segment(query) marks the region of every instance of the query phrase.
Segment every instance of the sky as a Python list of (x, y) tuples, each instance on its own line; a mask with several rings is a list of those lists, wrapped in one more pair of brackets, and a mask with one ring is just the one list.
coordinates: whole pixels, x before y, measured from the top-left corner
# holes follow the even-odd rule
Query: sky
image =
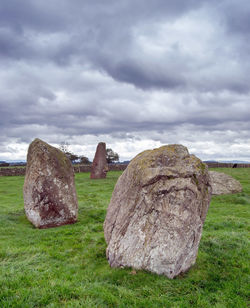
[(168, 144), (182, 144), (202, 160), (250, 160), (250, 0), (149, 0), (145, 1), (139, 0), (72, 0), (1, 0), (0, 13), (0, 160), (25, 160), (29, 144), (37, 137), (55, 146), (66, 142), (73, 153), (93, 159), (98, 142), (103, 142), (120, 155), (120, 161), (129, 160), (142, 151)]

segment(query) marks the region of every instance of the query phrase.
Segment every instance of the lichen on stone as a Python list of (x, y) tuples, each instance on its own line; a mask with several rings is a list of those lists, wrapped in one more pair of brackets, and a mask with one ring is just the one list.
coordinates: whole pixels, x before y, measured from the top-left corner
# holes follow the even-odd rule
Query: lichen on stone
[(69, 160), (64, 153), (39, 139), (36, 139), (30, 144), (27, 157), (27, 165), (24, 186), (23, 188), (25, 212), (28, 219), (38, 228), (46, 228), (66, 224), (73, 223), (77, 220), (78, 210), (78, 206), (74, 180), (74, 173), (73, 168)]
[(107, 258), (112, 267), (128, 266), (137, 269), (145, 269), (160, 274), (164, 274), (171, 278), (185, 271), (194, 264), (197, 253), (203, 225), (210, 200), (211, 190), (207, 169), (195, 155), (189, 155), (187, 148), (181, 145), (168, 145), (157, 149), (145, 151), (139, 154), (133, 159), (116, 184), (108, 209), (104, 225), (104, 232), (107, 245)]

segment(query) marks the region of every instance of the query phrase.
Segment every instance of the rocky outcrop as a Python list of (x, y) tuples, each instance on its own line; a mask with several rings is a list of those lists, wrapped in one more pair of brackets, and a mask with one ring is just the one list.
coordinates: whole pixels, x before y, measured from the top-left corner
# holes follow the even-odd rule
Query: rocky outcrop
[(99, 179), (106, 178), (106, 174), (108, 171), (108, 167), (106, 155), (106, 145), (104, 142), (100, 142), (97, 147), (94, 159), (92, 165), (91, 169), (91, 173), (90, 178), (93, 179)]
[(74, 173), (71, 163), (64, 153), (58, 149), (51, 146), (39, 139), (35, 139), (30, 145), (28, 151), (26, 173), (23, 191), (25, 212), (28, 219), (36, 228), (46, 228), (69, 224), (76, 222), (78, 213), (78, 206), (74, 180)]
[(113, 267), (131, 267), (135, 269), (144, 269), (173, 278), (179, 274), (186, 271), (195, 263), (203, 225), (209, 205), (211, 194), (207, 166), (193, 155), (189, 155), (187, 148), (181, 145), (169, 145), (156, 149), (142, 152), (133, 159), (120, 177), (116, 185), (108, 208), (104, 226), (105, 239), (108, 245), (106, 253), (109, 264)]
[(211, 185), (212, 187), (212, 194), (215, 195), (229, 194), (238, 193), (242, 191), (242, 187), (239, 181), (228, 175), (220, 172), (213, 171), (209, 171)]

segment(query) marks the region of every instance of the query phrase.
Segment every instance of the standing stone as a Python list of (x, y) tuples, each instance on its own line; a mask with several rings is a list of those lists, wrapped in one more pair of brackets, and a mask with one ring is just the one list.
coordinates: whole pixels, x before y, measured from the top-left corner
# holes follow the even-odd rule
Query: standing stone
[(229, 194), (238, 193), (242, 191), (242, 187), (239, 181), (228, 175), (220, 172), (213, 171), (209, 171), (211, 185), (212, 187), (212, 194), (215, 195)]
[(97, 147), (94, 159), (92, 164), (91, 173), (91, 179), (99, 179), (106, 178), (106, 174), (108, 170), (108, 167), (106, 155), (106, 145), (104, 142), (100, 142)]
[(28, 219), (36, 228), (49, 228), (67, 224), (71, 224), (77, 221), (78, 211), (78, 207), (77, 198), (74, 180), (74, 173), (71, 163), (64, 153), (58, 149), (51, 146), (39, 139), (35, 139), (30, 145), (28, 150), (26, 174), (23, 190), (25, 212)]
[(179, 274), (186, 271), (195, 263), (203, 225), (209, 205), (211, 196), (211, 190), (207, 166), (193, 155), (189, 155), (187, 148), (181, 145), (168, 145), (157, 149), (144, 151), (133, 159), (118, 180), (111, 198), (104, 224), (104, 231), (105, 239), (108, 245), (106, 252), (107, 258), (111, 267), (131, 267), (135, 269), (143, 269), (173, 278)]

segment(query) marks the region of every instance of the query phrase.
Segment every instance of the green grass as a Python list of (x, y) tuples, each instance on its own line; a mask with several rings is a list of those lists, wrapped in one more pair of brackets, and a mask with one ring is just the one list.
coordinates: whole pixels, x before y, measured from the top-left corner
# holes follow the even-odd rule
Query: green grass
[(249, 265), (249, 216), (250, 194), (250, 169), (215, 169), (232, 175), (242, 183), (244, 190), (238, 194), (213, 197), (205, 223), (197, 261), (194, 267), (186, 274), (173, 280), (143, 271), (138, 271), (134, 275), (131, 269), (111, 269), (108, 264), (105, 255), (106, 246), (103, 233), (103, 224), (108, 204), (116, 181), (121, 172), (109, 172), (106, 180), (89, 180), (89, 173), (76, 174), (76, 182), (79, 204), (79, 219), (77, 224), (42, 230), (35, 229), (26, 219), (23, 208), (22, 189), (24, 177), (0, 177), (0, 307), (157, 307), (248, 307)]

